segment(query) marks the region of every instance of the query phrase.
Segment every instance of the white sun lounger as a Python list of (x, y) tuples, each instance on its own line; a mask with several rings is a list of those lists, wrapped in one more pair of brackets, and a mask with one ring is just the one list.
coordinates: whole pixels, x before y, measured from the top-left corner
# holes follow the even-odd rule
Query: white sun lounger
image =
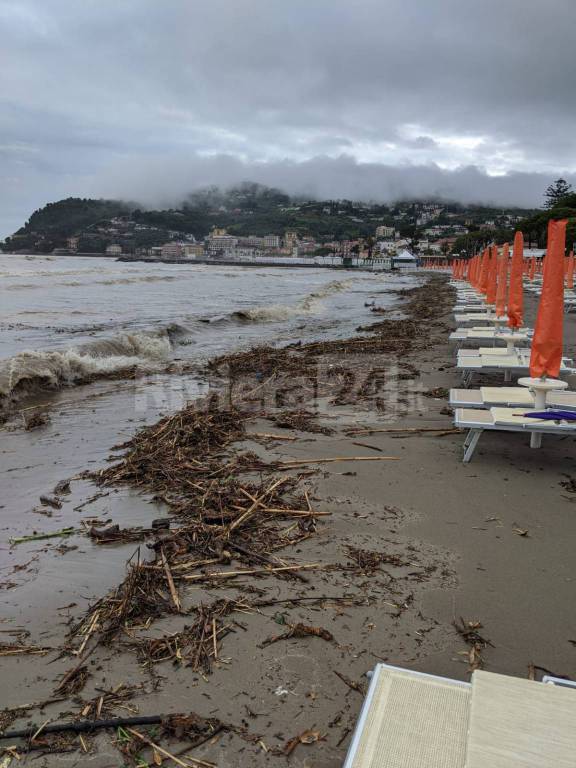
[(455, 322), (460, 325), (464, 325), (481, 322), (484, 323), (491, 323), (495, 325), (500, 325), (505, 327), (508, 319), (504, 317), (497, 318), (493, 313), (481, 312), (475, 312), (461, 313), (455, 312), (454, 314)]
[(468, 430), (465, 440), (463, 462), (467, 463), (471, 460), (479, 440), (485, 430), (496, 431), (516, 432), (539, 436), (534, 447), (538, 447), (542, 435), (576, 435), (576, 422), (556, 422), (525, 417), (519, 414), (525, 412), (517, 406), (513, 408), (493, 407), (488, 410), (457, 408), (455, 412), (454, 423), (456, 427)]
[[(527, 375), (529, 371), (530, 357), (530, 350), (518, 349), (515, 354), (510, 355), (501, 353), (499, 348), (485, 348), (484, 354), (479, 354), (477, 350), (459, 350), (458, 353), (456, 369), (461, 372), (463, 383), (465, 387), (469, 386), (475, 374), (489, 374), (503, 372), (505, 381), (509, 381), (513, 375)], [(560, 370), (560, 375), (566, 375), (574, 373), (572, 360), (563, 358)]]
[[(476, 344), (480, 342), (493, 342), (494, 345), (508, 343), (502, 337), (502, 332), (498, 332), (495, 328), (486, 326), (487, 327), (459, 328), (450, 334), (449, 339), (451, 343), (463, 344), (465, 342), (472, 344)], [(519, 342), (527, 343), (532, 336), (532, 329), (524, 328), (514, 334)]]
[[(455, 408), (476, 408), (485, 409), (497, 406), (521, 408), (534, 408), (534, 396), (527, 387), (482, 387), (478, 389), (451, 389), (449, 393), (449, 405)], [(576, 391), (557, 390), (549, 392), (547, 396), (547, 407), (576, 411)]]

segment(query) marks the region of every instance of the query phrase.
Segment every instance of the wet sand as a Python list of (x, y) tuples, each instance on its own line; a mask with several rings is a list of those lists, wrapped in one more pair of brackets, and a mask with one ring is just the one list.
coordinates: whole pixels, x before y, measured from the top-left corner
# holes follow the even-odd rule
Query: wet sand
[[(243, 733), (225, 733), (189, 753), (223, 767), (285, 764), (281, 753), (295, 736), (311, 729), (313, 744), (298, 744), (289, 756), (292, 766), (340, 767), (364, 697), (353, 686), (367, 687), (366, 674), (379, 660), (463, 680), (469, 678), (468, 647), (453, 627), (453, 620), (481, 621), (481, 634), (493, 644), (481, 651), (486, 669), (526, 678), (531, 665), (574, 678), (576, 671), (576, 620), (571, 609), (574, 599), (576, 514), (571, 493), (560, 485), (570, 474), (575, 452), (574, 439), (545, 439), (542, 450), (530, 450), (527, 438), (516, 434), (484, 435), (471, 465), (461, 464), (463, 434), (376, 433), (361, 437), (345, 435), (347, 428), (452, 427), (445, 400), (424, 395), (435, 388), (459, 385), (454, 367), (455, 351), (446, 343), (452, 316), (441, 316), (429, 347), (399, 359), (420, 373), (404, 374), (395, 362), (383, 411), (358, 383), (335, 405), (324, 395), (317, 402), (320, 423), (335, 431), (329, 435), (282, 429), (256, 418), (248, 431), (281, 433), (299, 439), (265, 444), (248, 440), (237, 449), (250, 449), (264, 459), (313, 459), (345, 456), (398, 457), (396, 461), (353, 461), (319, 465), (306, 479), (313, 508), (333, 513), (317, 521), (317, 532), (285, 556), (307, 563), (322, 563), (323, 570), (307, 571), (308, 585), (269, 577), (243, 581), (263, 592), (268, 601), (328, 596), (354, 599), (278, 604), (235, 616), (240, 625), (224, 639), (212, 675), (204, 676), (167, 662), (155, 666), (153, 675), (118, 645), (97, 648), (86, 664), (92, 676), (76, 697), (25, 712), (14, 724), (40, 723), (80, 711), (88, 700), (122, 683), (143, 686), (128, 703), (142, 714), (193, 712), (244, 728)], [(122, 580), (125, 562), (137, 545), (99, 547), (80, 537), (20, 545), (2, 553), (1, 630), (24, 627), (32, 633), (26, 642), (58, 649), (63, 644), (69, 619), (77, 620), (92, 601)], [(104, 464), (112, 444), (128, 438), (114, 433), (115, 413), (108, 408), (104, 382), (91, 417), (79, 421), (72, 405), (55, 416), (47, 432), (11, 434), (7, 493), (25, 493), (18, 507), (32, 509), (61, 479)], [(146, 524), (163, 511), (130, 488), (99, 488), (86, 480), (72, 482), (72, 492), (51, 518), (32, 512), (20, 516), (20, 532), (56, 530), (85, 518), (112, 519), (122, 525)], [(74, 658), (50, 655), (1, 658), (3, 708), (50, 699), (60, 677), (75, 664)], [(40, 765), (120, 766), (126, 761), (112, 743), (114, 733), (104, 732), (85, 741), (90, 754), (79, 751), (43, 757)], [(261, 647), (263, 641), (298, 622), (327, 629), (335, 642), (316, 637), (292, 638)], [(53, 471), (43, 469), (33, 484), (21, 489), (22, 455), (30, 466), (53, 446), (60, 433)], [(242, 595), (242, 584), (230, 582), (221, 588), (185, 589), (190, 602)], [(374, 569), (351, 558), (349, 548), (396, 557), (402, 565), (384, 564)], [(187, 620), (184, 616), (159, 619), (152, 628), (156, 633), (179, 631)], [(576, 320), (566, 316), (567, 354), (573, 353)], [(77, 511), (76, 507), (102, 490), (110, 493)], [(533, 323), (534, 301), (528, 298), (527, 322)], [(155, 421), (153, 408), (137, 418)], [(387, 317), (371, 315), (366, 308), (367, 324)], [(175, 742), (161, 741), (170, 750), (181, 748)], [(0, 642), (12, 642), (13, 636), (6, 632)]]

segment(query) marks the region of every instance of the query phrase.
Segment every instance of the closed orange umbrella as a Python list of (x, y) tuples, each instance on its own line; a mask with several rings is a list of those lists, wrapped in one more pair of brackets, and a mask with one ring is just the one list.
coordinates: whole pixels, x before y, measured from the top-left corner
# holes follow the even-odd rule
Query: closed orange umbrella
[(487, 293), (488, 281), (489, 253), (488, 247), (483, 252), (481, 259), (480, 271), (479, 284), (479, 288), (481, 292), (485, 294)]
[(523, 322), (523, 238), (522, 232), (516, 232), (514, 242), (512, 261), (510, 275), (510, 283), (508, 303), (508, 324), (510, 328), (517, 329), (521, 327)]
[(530, 281), (533, 281), (534, 279), (536, 267), (536, 258), (532, 257), (529, 267), (528, 272), (528, 277)]
[(568, 262), (566, 280), (566, 284), (569, 289), (572, 289), (574, 286), (574, 253), (572, 250), (568, 258)]
[(558, 377), (562, 361), (564, 308), (564, 258), (567, 220), (549, 221), (547, 251), (544, 263), (542, 291), (535, 325), (530, 362), (530, 377), (535, 378)]
[(503, 246), (503, 252), (498, 261), (497, 289), (496, 298), (496, 316), (499, 317), (505, 315), (506, 311), (507, 286), (508, 274), (509, 250), (509, 244), (505, 243)]
[(496, 301), (497, 286), (498, 258), (498, 249), (496, 245), (491, 248), (491, 254), (488, 273), (488, 281), (486, 297), (486, 302), (489, 304), (494, 305)]

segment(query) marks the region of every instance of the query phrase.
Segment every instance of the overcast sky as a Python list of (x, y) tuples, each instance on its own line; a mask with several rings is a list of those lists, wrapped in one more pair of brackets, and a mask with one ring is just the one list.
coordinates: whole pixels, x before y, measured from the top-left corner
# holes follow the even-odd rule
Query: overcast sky
[(199, 185), (255, 180), (321, 196), (388, 200), (399, 196), (442, 195), (462, 200), (539, 204), (544, 186), (559, 175), (576, 181), (576, 0), (200, 0), (0, 0), (0, 237), (14, 230), (40, 205), (69, 195), (125, 197), (151, 205), (172, 203)]

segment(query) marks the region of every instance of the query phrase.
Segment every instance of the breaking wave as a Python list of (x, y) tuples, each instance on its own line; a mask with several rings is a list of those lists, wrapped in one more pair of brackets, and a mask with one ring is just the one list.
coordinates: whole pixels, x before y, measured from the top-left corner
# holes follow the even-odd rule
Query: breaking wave
[(168, 328), (157, 331), (128, 333), (61, 351), (23, 351), (8, 359), (0, 362), (0, 411), (7, 411), (24, 399), (45, 390), (55, 390), (129, 372), (136, 368), (143, 370), (152, 370), (170, 357), (172, 349), (171, 335), (174, 329)]
[(333, 281), (306, 296), (300, 301), (294, 305), (280, 305), (264, 306), (237, 311), (231, 314), (234, 319), (251, 323), (282, 321), (295, 317), (319, 312), (322, 306), (322, 299), (347, 290), (354, 279), (339, 281)]

